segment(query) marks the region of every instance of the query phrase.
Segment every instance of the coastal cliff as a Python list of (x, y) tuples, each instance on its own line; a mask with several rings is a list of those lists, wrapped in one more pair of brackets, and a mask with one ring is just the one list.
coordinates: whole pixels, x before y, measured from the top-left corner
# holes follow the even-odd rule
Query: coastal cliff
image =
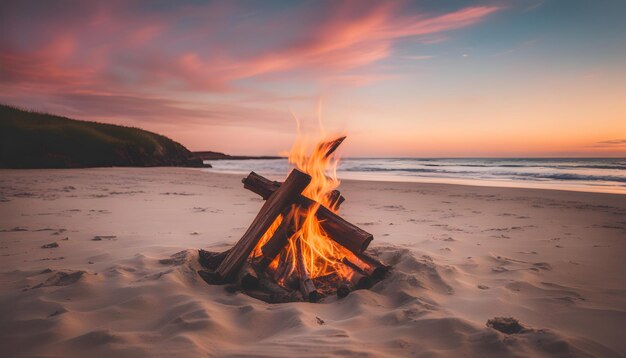
[(78, 120), (49, 114), (28, 111), (0, 104), (0, 168), (75, 168), (90, 167), (133, 166), (137, 167), (170, 166), (203, 167), (202, 160), (194, 156), (189, 150), (179, 143), (159, 134), (136, 128)]

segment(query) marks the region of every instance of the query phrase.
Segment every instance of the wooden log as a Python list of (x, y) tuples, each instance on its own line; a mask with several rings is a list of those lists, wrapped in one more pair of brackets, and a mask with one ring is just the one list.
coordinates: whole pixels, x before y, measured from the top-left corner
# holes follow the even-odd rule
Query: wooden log
[(221, 263), (228, 254), (230, 249), (226, 251), (222, 252), (212, 252), (201, 249), (199, 251), (199, 261), (202, 266), (210, 270), (215, 270)]
[(330, 208), (334, 210), (337, 211), (345, 199), (340, 193), (338, 190), (333, 190), (330, 194), (329, 196)]
[[(248, 176), (242, 179), (242, 182), (245, 188), (261, 196), (265, 200), (275, 191), (281, 186), (281, 182), (270, 180), (252, 171)], [(338, 190), (333, 190), (329, 195), (330, 202), (337, 202), (334, 207), (338, 208), (345, 200)], [(306, 205), (305, 210), (309, 206), (313, 204), (313, 200), (302, 203)]]
[(261, 289), (266, 291), (270, 293), (271, 303), (281, 303), (288, 302), (301, 301), (302, 299), (297, 291), (288, 290), (277, 284), (261, 274), (259, 284)]
[(371, 279), (369, 277), (362, 274), (358, 272), (354, 272), (350, 280), (352, 286), (354, 290), (363, 289), (367, 289), (371, 288), (373, 284)]
[(326, 148), (325, 158), (326, 157), (327, 158), (334, 153), (341, 143), (345, 140), (347, 136), (343, 136), (328, 142), (321, 143), (318, 148)]
[(370, 289), (373, 283), (364, 270), (346, 258), (341, 259), (343, 264), (349, 267), (353, 270), (353, 274), (350, 280), (351, 287), (355, 290), (360, 289)]
[(363, 269), (366, 275), (370, 276), (372, 279), (379, 280), (384, 278), (389, 272), (391, 267), (382, 263), (378, 260), (364, 253), (355, 253), (355, 256), (364, 263), (367, 264), (367, 267)]
[[(291, 255), (291, 251), (286, 250), (282, 250), (280, 253), (279, 263), (273, 275), (274, 279), (278, 282), (282, 278), (286, 280), (282, 283), (288, 287), (292, 287), (287, 283), (288, 276), (292, 270), (291, 264), (292, 262)], [(298, 288), (296, 283), (296, 287), (294, 289)]]
[(348, 285), (346, 284), (341, 284), (338, 288), (336, 292), (338, 298), (344, 298), (344, 297), (348, 296), (351, 291)]
[(249, 190), (261, 196), (265, 200), (267, 200), (271, 194), (279, 188), (280, 188), (281, 184), (280, 182), (270, 180), (252, 171), (248, 176), (242, 179), (242, 183), (244, 184), (244, 188)]
[[(319, 221), (322, 228), (332, 239), (354, 253), (362, 253), (368, 246), (373, 239), (373, 235), (361, 229), (345, 220), (323, 205), (319, 205), (316, 216)], [(243, 180), (245, 188), (263, 196), (268, 192), (275, 190), (275, 186), (267, 179), (253, 172)], [(300, 195), (298, 199), (301, 208), (305, 210), (316, 204), (313, 200), (304, 196)]]
[(304, 261), (302, 249), (301, 238), (297, 238), (296, 241), (295, 246), (297, 266), (297, 270), (300, 286), (300, 290), (305, 300), (311, 302), (316, 302), (319, 300), (320, 296), (314, 284), (309, 275), (305, 266)]
[(236, 273), (255, 247), (262, 236), (266, 232), (278, 215), (297, 200), (299, 195), (311, 181), (311, 176), (294, 169), (285, 181), (267, 200), (248, 229), (226, 256), (216, 271), (219, 276), (221, 281), (227, 282), (233, 279)]
[(321, 205), (320, 205), (316, 213), (317, 220), (320, 220), (320, 225), (327, 235), (333, 240), (354, 253), (362, 253), (369, 245), (373, 239), (373, 235), (350, 223), (327, 208)]
[(257, 273), (249, 264), (245, 263), (238, 272), (236, 282), (242, 289), (247, 290), (251, 290), (259, 288), (259, 278)]
[(289, 239), (295, 232), (293, 217), (298, 213), (294, 212), (298, 210), (296, 206), (292, 205), (286, 212), (283, 212), (283, 220), (272, 236), (262, 248), (261, 247), (262, 256), (259, 261), (255, 265), (255, 269), (260, 272), (263, 272), (287, 244)]
[(221, 281), (218, 275), (213, 271), (201, 270), (196, 271), (199, 275), (207, 284), (212, 285), (216, 285), (221, 284)]

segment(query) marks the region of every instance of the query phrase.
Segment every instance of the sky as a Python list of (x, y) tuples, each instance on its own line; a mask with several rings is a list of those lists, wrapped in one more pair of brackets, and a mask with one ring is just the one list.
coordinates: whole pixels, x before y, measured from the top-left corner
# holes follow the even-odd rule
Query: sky
[(138, 127), (164, 134), (193, 150), (214, 150), (232, 154), (271, 155), (288, 150), (296, 135), (296, 118), (306, 131), (347, 134), (343, 155), (366, 157), (425, 157), (626, 156), (626, 0), (513, 0), (491, 1), (444, 0), (412, 1), (55, 1), (0, 1), (0, 103), (76, 118)]

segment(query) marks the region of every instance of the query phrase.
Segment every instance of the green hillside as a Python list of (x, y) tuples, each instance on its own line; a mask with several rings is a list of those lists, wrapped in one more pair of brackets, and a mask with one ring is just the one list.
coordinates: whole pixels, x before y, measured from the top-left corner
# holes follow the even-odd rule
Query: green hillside
[(143, 167), (152, 166), (202, 166), (202, 161), (194, 157), (192, 153), (182, 145), (164, 136), (136, 128), (76, 120), (48, 114), (27, 111), (0, 104), (0, 168), (73, 168), (88, 167), (133, 166)]

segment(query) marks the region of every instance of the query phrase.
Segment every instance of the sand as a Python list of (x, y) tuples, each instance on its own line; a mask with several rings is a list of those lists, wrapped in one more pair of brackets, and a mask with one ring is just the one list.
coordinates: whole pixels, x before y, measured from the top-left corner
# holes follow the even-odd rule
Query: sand
[[(623, 195), (434, 184), (344, 181), (340, 188), (347, 199), (342, 208), (342, 216), (376, 236), (370, 250), (395, 268), (392, 275), (369, 290), (354, 291), (345, 299), (328, 298), (322, 303), (267, 304), (239, 293), (229, 293), (219, 286), (207, 286), (197, 275), (197, 248), (216, 250), (227, 248), (241, 236), (261, 206), (262, 200), (242, 188), (239, 175), (207, 173), (196, 169), (166, 168), (138, 169), (109, 168), (72, 170), (0, 170), (0, 353), (3, 357), (24, 356), (60, 357), (227, 356), (495, 356), (623, 356), (626, 352), (626, 262), (626, 201)], [(508, 335), (485, 325), (493, 317), (514, 317), (524, 328), (520, 332)]]

